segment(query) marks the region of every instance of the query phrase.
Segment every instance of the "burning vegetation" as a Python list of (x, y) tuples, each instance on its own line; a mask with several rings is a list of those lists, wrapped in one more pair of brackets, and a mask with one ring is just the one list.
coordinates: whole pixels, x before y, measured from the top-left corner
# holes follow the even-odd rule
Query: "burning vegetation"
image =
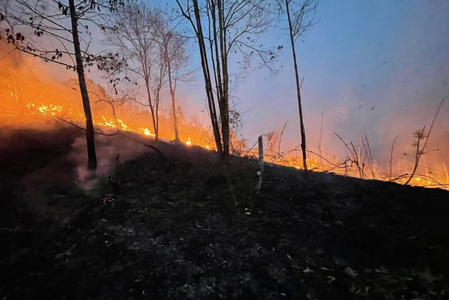
[[(25, 57), (21, 53), (13, 53), (0, 61), (0, 92), (3, 100), (0, 104), (1, 125), (24, 125), (42, 120), (51, 120), (68, 123), (74, 126), (83, 128), (84, 118), (79, 96), (79, 86), (76, 80), (69, 79), (61, 83), (53, 81), (41, 64)], [(339, 157), (321, 147), (316, 151), (308, 150), (307, 161), (309, 170), (321, 172), (325, 171), (365, 179), (375, 179), (428, 187), (448, 188), (448, 172), (444, 159), (440, 164), (440, 171), (430, 171), (428, 166), (437, 164), (429, 161), (423, 167), (418, 160), (414, 175), (410, 178), (417, 158), (427, 154), (428, 148), (425, 140), (432, 132), (428, 126), (428, 132), (421, 131), (415, 136), (414, 146), (418, 146), (415, 159), (409, 159), (410, 163), (405, 164), (405, 158), (394, 147), (400, 147), (393, 142), (390, 165), (380, 167), (371, 155), (370, 141), (367, 135), (353, 143), (345, 141), (336, 134), (343, 147), (349, 153), (344, 157)], [(154, 138), (155, 134), (151, 125), (151, 114), (130, 98), (111, 97), (107, 90), (91, 80), (87, 80), (92, 102), (93, 120), (97, 133), (109, 135), (121, 132), (131, 132)], [(176, 111), (179, 139), (187, 145), (195, 145), (208, 150), (216, 150), (213, 136), (209, 126), (200, 123), (196, 118), (188, 121), (178, 106)], [(264, 161), (301, 170), (303, 165), (298, 149), (282, 150), (281, 145), (284, 128), (279, 132), (274, 132), (264, 135)], [(159, 113), (160, 137), (166, 141), (177, 140), (173, 129), (174, 119), (169, 109)], [(256, 144), (248, 146), (246, 140), (233, 138), (231, 142), (232, 153), (237, 155), (256, 158), (259, 154)], [(4, 46), (2, 53), (6, 53), (12, 49)], [(403, 163), (397, 162), (399, 154)], [(38, 78), (36, 73), (44, 75)]]
[[(173, 15), (142, 3), (123, 3), (119, 1), (94, 1), (89, 8), (70, 0), (67, 4), (59, 3), (57, 8), (41, 3), (34, 7), (26, 1), (17, 0), (3, 3), (1, 14), (2, 54), (0, 80), (1, 103), (0, 112), (6, 124), (24, 123), (36, 119), (51, 119), (68, 123), (86, 131), (88, 169), (94, 172), (97, 167), (94, 134), (112, 135), (122, 132), (133, 132), (156, 139), (160, 138), (197, 146), (217, 152), (219, 160), (226, 160), (230, 154), (256, 158), (260, 150), (249, 147), (249, 142), (243, 138), (237, 138), (240, 121), (239, 113), (230, 108), (229, 58), (232, 53), (239, 54), (246, 69), (255, 65), (254, 59), (261, 60), (259, 66), (272, 70), (278, 53), (284, 46), (266, 47), (262, 43), (257, 49), (253, 46), (274, 21), (265, 1), (243, 3), (235, 9), (232, 4), (219, 2), (204, 6), (196, 1), (186, 7), (177, 0), (178, 11), (172, 13), (185, 21), (184, 30), (172, 23)], [(412, 151), (400, 158), (399, 149), (405, 152), (405, 140), (400, 146), (396, 138), (392, 143), (391, 151), (385, 153), (387, 163), (379, 164), (373, 154), (367, 133), (356, 141), (346, 141), (340, 134), (334, 133), (340, 147), (326, 148), (332, 141), (322, 141), (323, 113), (318, 149), (306, 145), (306, 135), (303, 117), (301, 87), (297, 67), (295, 40), (315, 24), (316, 0), (298, 1), (286, 1), (279, 6), (280, 18), (285, 18), (289, 28), (294, 63), (301, 133), (301, 144), (293, 149), (280, 148), (284, 131), (265, 134), (264, 161), (305, 170), (328, 172), (365, 179), (375, 179), (428, 187), (448, 188), (448, 159), (435, 155), (424, 164), (424, 155), (436, 150), (430, 147), (429, 139), (443, 100), (429, 124), (418, 131), (408, 143), (413, 143)], [(195, 70), (188, 69), (190, 59), (187, 32), (193, 32), (199, 48), (208, 106), (209, 125), (194, 118), (188, 122), (182, 111), (183, 96), (177, 90), (177, 84), (193, 82)], [(64, 82), (56, 82), (47, 75), (43, 66), (24, 56), (33, 56), (77, 72), (78, 80), (69, 79)], [(93, 24), (103, 33), (103, 45), (112, 51), (95, 54), (90, 50)], [(102, 84), (97, 84), (87, 75), (95, 66), (99, 70), (93, 77), (101, 77)], [(58, 42), (64, 47), (64, 51), (55, 46)], [(226, 19), (220, 14), (228, 10)], [(71, 20), (71, 26), (61, 20)], [(229, 37), (230, 27), (235, 31)], [(37, 70), (31, 70), (30, 66), (36, 66)], [(343, 154), (336, 155), (336, 149)]]
[[(51, 120), (68, 123), (76, 127), (84, 128), (84, 117), (79, 96), (79, 86), (77, 81), (70, 79), (60, 83), (52, 80), (41, 64), (25, 57), (21, 53), (14, 52), (0, 61), (0, 92), (3, 100), (0, 104), (1, 125), (24, 125), (42, 120)], [(367, 135), (353, 143), (344, 140), (336, 134), (343, 147), (349, 153), (344, 157), (339, 157), (321, 147), (316, 151), (308, 150), (307, 161), (309, 170), (320, 172), (325, 171), (365, 179), (375, 179), (408, 184), (418, 186), (448, 188), (448, 172), (444, 159), (440, 164), (442, 170), (430, 172), (427, 164), (421, 166), (417, 158), (427, 153), (428, 149), (425, 139), (432, 133), (431, 126), (426, 131), (422, 130), (416, 134), (414, 144), (417, 148), (416, 156), (406, 165), (404, 156), (401, 163), (397, 163), (399, 153), (395, 149), (395, 140), (392, 144), (391, 160), (389, 166), (380, 167), (371, 155), (370, 141)], [(94, 123), (98, 134), (111, 135), (121, 132), (130, 132), (153, 138), (155, 134), (151, 124), (152, 117), (147, 108), (143, 108), (131, 98), (120, 98), (96, 83), (88, 79), (87, 84), (90, 91)], [(178, 105), (176, 112), (179, 140), (188, 145), (195, 145), (208, 150), (216, 150), (213, 135), (209, 126), (200, 123), (196, 118), (188, 121)], [(279, 132), (273, 132), (264, 135), (264, 160), (270, 163), (302, 169), (303, 165), (298, 148), (282, 150), (281, 145), (284, 128)], [(174, 119), (170, 110), (163, 110), (159, 115), (159, 136), (166, 141), (177, 140), (174, 131)], [(231, 142), (232, 154), (255, 158), (259, 155), (256, 144), (248, 146), (246, 140), (233, 138)], [(13, 48), (3, 46), (3, 56)], [(414, 167), (420, 171), (415, 170), (411, 178)], [(39, 78), (36, 73), (43, 75)]]
[[(442, 129), (440, 115), (448, 103), (445, 97), (432, 112), (421, 110), (427, 120), (388, 141), (373, 143), (373, 134), (366, 129), (360, 138), (349, 140), (346, 132), (328, 124), (323, 112), (318, 126), (303, 106), (306, 101), (301, 89), (303, 84), (297, 64), (297, 40), (316, 23), (317, 0), (174, 0), (172, 12), (138, 1), (102, 0), (8, 0), (0, 2), (0, 193), (0, 240), (6, 243), (0, 250), (0, 268), (6, 276), (0, 280), (0, 299), (221, 299), (414, 299), (440, 300), (448, 298), (448, 148), (439, 151), (440, 140), (448, 140), (448, 132)], [(277, 57), (284, 45), (267, 45), (261, 38), (280, 23), (288, 30), (294, 70), (300, 144), (295, 147), (285, 133), (288, 122), (279, 130), (260, 134), (256, 142), (241, 136), (242, 125), (241, 113), (232, 107), (233, 86), (240, 82), (231, 65), (239, 62), (244, 72), (264, 68), (275, 74)], [(187, 107), (187, 96), (179, 86), (204, 82), (205, 112)], [(191, 46), (198, 50), (200, 61), (192, 68)], [(400, 117), (387, 126), (391, 132), (399, 128)]]

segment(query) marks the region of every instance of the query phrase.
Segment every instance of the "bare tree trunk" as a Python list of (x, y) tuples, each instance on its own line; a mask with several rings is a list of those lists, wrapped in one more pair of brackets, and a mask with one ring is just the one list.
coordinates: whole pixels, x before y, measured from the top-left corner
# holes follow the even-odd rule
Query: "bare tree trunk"
[(193, 0), (194, 9), (195, 17), (197, 25), (197, 38), (199, 43), (199, 47), (201, 59), (202, 68), (205, 81), (205, 89), (207, 94), (210, 116), (217, 149), (220, 159), (224, 158), (223, 157), (223, 151), (220, 133), (218, 124), (217, 119), (217, 115), (215, 107), (213, 90), (212, 90), (210, 73), (209, 70), (206, 49), (204, 41), (203, 31), (201, 21), (200, 11), (197, 0)]
[(180, 141), (179, 137), (176, 110), (175, 94), (175, 90), (173, 85), (172, 83), (172, 79), (171, 64), (167, 51), (167, 42), (166, 40), (165, 50), (165, 54), (167, 66), (169, 86), (172, 103), (172, 108), (174, 127), (175, 141), (179, 142)]
[(83, 105), (86, 122), (86, 137), (88, 156), (88, 170), (96, 171), (97, 166), (97, 162), (95, 146), (94, 135), (94, 130), (89, 97), (85, 80), (84, 70), (79, 39), (77, 25), (77, 20), (75, 7), (74, 0), (69, 0), (69, 5), (72, 29), (72, 33), (76, 60), (76, 65)]
[[(225, 67), (223, 58), (222, 53), (223, 55), (223, 35), (222, 33), (223, 27), (221, 22), (222, 18), (222, 8), (220, 0), (218, 0), (218, 6), (219, 30), (219, 43), (217, 37), (217, 26), (216, 5), (214, 1), (211, 1), (211, 15), (212, 19), (213, 31), (214, 39), (213, 37), (215, 60), (216, 58), (216, 65), (212, 67), (214, 67), (214, 72), (217, 76), (216, 81), (216, 88), (218, 97), (219, 111), (221, 123), (221, 134), (222, 138), (223, 148), (222, 158), (225, 159), (229, 154), (229, 130), (227, 135), (226, 133), (227, 129), (226, 120), (227, 119), (224, 115), (224, 112), (226, 109), (224, 105), (226, 101), (224, 99), (225, 78), (223, 77), (226, 73), (224, 69)], [(214, 65), (214, 56), (211, 48), (211, 56)], [(220, 56), (219, 53), (219, 44), (220, 46)]]
[(151, 93), (149, 84), (149, 80), (148, 75), (144, 75), (145, 85), (146, 85), (146, 89), (149, 105), (152, 118), (152, 123), (154, 131), (155, 136), (155, 140), (158, 141), (159, 136), (158, 135), (158, 130), (156, 122), (155, 112), (154, 111), (154, 107), (152, 101)]
[(307, 166), (306, 155), (306, 137), (303, 116), (301, 98), (301, 86), (298, 74), (298, 70), (294, 39), (290, 13), (289, 6), (289, 0), (285, 0), (286, 9), (289, 26), (291, 45), (293, 57), (295, 73), (297, 91), (297, 95), (299, 112), (300, 125), (301, 137), (301, 145), (303, 161), (304, 169), (306, 171), (308, 170)]
[(161, 86), (158, 86), (157, 89), (155, 99), (155, 116), (156, 120), (155, 125), (156, 123), (155, 135), (155, 140), (159, 140), (156, 137), (159, 137), (159, 108), (160, 94)]
[(224, 11), (224, 0), (218, 0), (219, 29), (220, 43), (220, 48), (222, 64), (222, 76), (223, 80), (222, 93), (219, 99), (219, 103), (221, 103), (220, 111), (221, 119), (222, 130), (223, 148), (223, 154), (224, 158), (229, 157), (229, 143), (230, 139), (229, 118), (229, 110), (228, 77), (227, 55), (226, 46), (226, 39), (227, 41), (226, 33)]
[(176, 108), (175, 93), (172, 87), (172, 84), (171, 75), (169, 75), (169, 81), (170, 91), (172, 102), (172, 107), (173, 117), (174, 127), (175, 141), (180, 141), (179, 137), (178, 126), (177, 115)]
[[(223, 157), (224, 159), (229, 156), (230, 142), (229, 117), (228, 96), (228, 76), (226, 46), (226, 32), (224, 22), (224, 5), (223, 0), (217, 0), (217, 2), (211, 0), (210, 5), (213, 30), (213, 38), (211, 42), (211, 46), (214, 46), (214, 52), (212, 47), (211, 50), (211, 57), (213, 61), (213, 64), (218, 101), (221, 126), (221, 134), (223, 146)], [(216, 61), (214, 66), (214, 57)], [(219, 27), (217, 31), (217, 23)]]

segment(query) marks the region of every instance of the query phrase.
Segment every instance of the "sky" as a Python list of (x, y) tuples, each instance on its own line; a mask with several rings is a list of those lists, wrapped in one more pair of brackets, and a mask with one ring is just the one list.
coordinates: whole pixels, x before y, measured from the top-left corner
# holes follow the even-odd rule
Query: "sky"
[[(444, 107), (439, 114), (430, 142), (441, 149), (440, 153), (448, 166), (448, 134), (449, 20), (449, 0), (443, 0), (320, 0), (317, 11), (317, 23), (302, 37), (298, 39), (296, 45), (300, 77), (304, 78), (302, 96), (308, 149), (317, 149), (323, 112), (323, 144), (337, 154), (344, 149), (334, 134), (338, 132), (346, 141), (352, 141), (366, 133), (370, 139), (373, 152), (380, 157), (387, 158), (392, 141), (399, 135), (397, 144), (404, 148), (398, 150), (410, 153), (414, 131), (430, 123), (441, 99), (445, 97)], [(279, 55), (276, 65), (279, 72), (273, 76), (266, 70), (249, 71), (243, 80), (231, 91), (235, 107), (242, 115), (243, 128), (239, 132), (252, 145), (259, 135), (275, 130), (280, 131), (284, 124), (288, 122), (283, 138), (282, 148), (291, 149), (300, 143), (298, 112), (292, 56), (287, 32), (281, 22), (280, 28), (274, 28), (264, 36), (263, 43), (284, 46)], [(202, 73), (199, 69), (196, 81), (178, 86), (180, 104), (186, 115), (196, 116), (202, 110), (207, 111)], [(194, 69), (201, 67), (197, 44), (191, 44), (192, 53), (189, 68)], [(151, 6), (176, 7), (176, 0), (147, 0)], [(238, 72), (232, 57), (230, 73)], [(210, 122), (205, 114), (204, 123)]]
[[(430, 122), (441, 99), (446, 96), (446, 101), (438, 119), (439, 127), (435, 127), (435, 132), (444, 132), (448, 151), (448, 130), (449, 14), (449, 2), (444, 0), (373, 0), (369, 1), (351, 0), (341, 1), (321, 0), (317, 10), (317, 24), (296, 43), (300, 77), (304, 77), (302, 93), (307, 134), (312, 148), (318, 143), (322, 110), (324, 114), (324, 135), (334, 143), (337, 139), (332, 137), (335, 131), (350, 141), (360, 136), (366, 131), (374, 141), (374, 146), (384, 150), (398, 134), (405, 138), (412, 138), (412, 132)], [(287, 148), (300, 142), (294, 71), (287, 32), (279, 29), (267, 33), (263, 41), (285, 45), (279, 56), (277, 64), (279, 71), (275, 77), (263, 70), (248, 73), (245, 80), (231, 92), (238, 99), (236, 108), (243, 113), (243, 136), (250, 141), (256, 140), (260, 134), (281, 129), (287, 120), (288, 124), (285, 134)], [(186, 107), (196, 110), (206, 107), (201, 73), (195, 85), (182, 87)], [(198, 67), (200, 63), (198, 54), (193, 52), (191, 66)], [(169, 3), (151, 0), (152, 5)]]

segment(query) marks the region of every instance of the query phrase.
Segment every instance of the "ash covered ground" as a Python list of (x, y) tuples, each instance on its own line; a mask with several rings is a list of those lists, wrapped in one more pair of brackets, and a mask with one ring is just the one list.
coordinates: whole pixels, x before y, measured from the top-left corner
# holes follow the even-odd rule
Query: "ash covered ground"
[[(142, 140), (157, 147), (167, 157), (166, 162), (151, 149), (121, 136), (96, 138), (100, 162), (99, 177), (95, 182), (82, 182), (84, 164), (83, 132), (74, 128), (62, 126), (55, 130), (1, 128), (0, 136), (0, 299), (448, 299), (448, 211), (449, 191), (403, 186), (392, 183), (354, 179), (326, 173), (305, 173), (294, 169), (272, 166), (265, 166), (262, 188), (258, 194), (254, 191), (257, 180), (258, 162), (243, 158), (233, 158), (224, 165), (217, 165), (214, 153), (199, 148)], [(116, 195), (108, 175), (120, 182), (120, 193)], [(114, 197), (114, 204), (104, 204), (105, 197)], [(120, 153), (119, 164), (113, 159)]]

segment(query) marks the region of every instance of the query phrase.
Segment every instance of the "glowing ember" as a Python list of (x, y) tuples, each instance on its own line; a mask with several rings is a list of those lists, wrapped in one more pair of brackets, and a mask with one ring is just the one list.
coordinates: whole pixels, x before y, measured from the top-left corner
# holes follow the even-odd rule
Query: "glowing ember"
[(191, 145), (192, 144), (190, 138), (191, 137), (189, 137), (185, 144), (187, 145)]
[(144, 135), (149, 136), (154, 136), (156, 135), (152, 134), (148, 128), (139, 128), (140, 132), (142, 132)]
[(108, 120), (103, 114), (102, 118), (103, 122), (102, 122), (97, 123), (104, 126), (113, 127), (111, 128), (116, 128), (116, 122), (113, 120)]

